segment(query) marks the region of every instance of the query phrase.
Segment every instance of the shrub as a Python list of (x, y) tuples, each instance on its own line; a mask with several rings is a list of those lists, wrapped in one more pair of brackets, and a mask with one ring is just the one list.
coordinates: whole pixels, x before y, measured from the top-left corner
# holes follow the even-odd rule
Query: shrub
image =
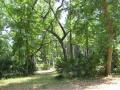
[(35, 70), (36, 72), (36, 66), (34, 62), (30, 60), (28, 61), (30, 62), (25, 62), (25, 60), (23, 60), (19, 61), (21, 60), (11, 59), (11, 56), (7, 57), (9, 56), (3, 56), (5, 57), (0, 57), (0, 78), (5, 77), (11, 77), (15, 76), (19, 75), (17, 76), (26, 75), (33, 74), (34, 72)]
[(95, 76), (97, 72), (96, 66), (97, 68), (99, 61), (96, 60), (96, 58), (92, 58), (92, 56), (88, 58), (90, 59), (86, 60), (84, 57), (77, 59), (73, 59), (65, 60), (61, 59), (57, 60), (56, 64), (56, 68), (57, 72), (65, 77), (73, 78), (74, 77), (86, 77)]
[(49, 69), (49, 65), (47, 64), (41, 64), (40, 68), (43, 70), (48, 70)]
[(0, 57), (0, 78), (2, 78), (5, 74), (10, 73), (11, 73), (12, 67), (13, 62), (12, 61), (10, 57), (8, 56), (4, 57)]

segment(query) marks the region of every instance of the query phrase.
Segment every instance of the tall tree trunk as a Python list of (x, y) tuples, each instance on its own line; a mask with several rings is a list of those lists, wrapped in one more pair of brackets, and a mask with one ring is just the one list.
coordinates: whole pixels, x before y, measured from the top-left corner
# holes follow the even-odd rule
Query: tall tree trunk
[(73, 59), (73, 51), (72, 38), (72, 33), (70, 29), (70, 59)]
[(106, 69), (106, 75), (110, 75), (111, 73), (111, 67), (112, 57), (113, 47), (112, 49), (113, 36), (113, 32), (112, 21), (109, 14), (108, 9), (108, 4), (107, 0), (104, 0), (103, 9), (103, 11), (105, 19), (105, 23), (108, 36), (108, 43), (107, 52), (107, 56)]
[[(72, 28), (70, 27), (70, 34), (69, 38), (70, 48), (70, 59), (71, 59), (75, 58), (73, 56), (73, 50), (72, 37)], [(72, 19), (72, 15), (71, 17), (72, 12), (71, 1), (72, 0), (68, 1), (70, 2), (70, 6), (69, 17), (68, 19), (70, 20), (70, 26), (72, 25), (72, 21), (71, 23)]]
[(85, 34), (86, 44), (85, 42), (86, 46), (86, 51), (85, 49), (86, 53), (86, 57), (87, 61), (89, 57), (88, 58), (89, 50), (89, 42), (88, 29), (88, 24), (87, 21), (85, 25), (86, 31), (85, 29)]
[(26, 73), (28, 76), (29, 72), (29, 64), (28, 66), (29, 60), (29, 52), (30, 54), (29, 49), (28, 37), (26, 37), (26, 43), (25, 48), (26, 46), (25, 57), (26, 62), (25, 60), (26, 64)]
[(64, 59), (64, 60), (68, 60), (67, 59), (66, 49), (65, 49), (63, 41), (59, 41), (60, 44), (62, 48)]
[(113, 52), (112, 47), (108, 47), (108, 49), (107, 56), (108, 54), (107, 58), (107, 62), (106, 65), (107, 63), (106, 67), (107, 65), (106, 70), (106, 75), (110, 75), (111, 73), (111, 68), (112, 56), (112, 50)]

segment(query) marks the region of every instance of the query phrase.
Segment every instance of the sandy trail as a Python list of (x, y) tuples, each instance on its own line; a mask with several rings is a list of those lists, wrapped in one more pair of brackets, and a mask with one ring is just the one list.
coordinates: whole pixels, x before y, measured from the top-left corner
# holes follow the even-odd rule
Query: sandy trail
[[(120, 90), (120, 76), (114, 76), (112, 77), (106, 77), (94, 79), (86, 80), (71, 80), (69, 83), (59, 84), (59, 81), (57, 81), (57, 84), (55, 81), (56, 84), (49, 85), (45, 84), (44, 85), (42, 81), (41, 84), (39, 81), (37, 84), (31, 83), (33, 84), (12, 84), (5, 86), (0, 87), (0, 90)], [(49, 71), (39, 72), (36, 73), (39, 74), (40, 74), (46, 77), (44, 74), (46, 73), (46, 74), (54, 71), (49, 70), (51, 71), (47, 70)], [(41, 78), (40, 80), (42, 80)], [(53, 80), (52, 78), (51, 80)]]
[(55, 85), (50, 86), (38, 85), (31, 84), (33, 85), (14, 85), (6, 87), (2, 87), (0, 90), (120, 90), (120, 78), (118, 77), (114, 77), (112, 78), (106, 78), (93, 80), (89, 80), (79, 81), (79, 80), (72, 82), (68, 84), (58, 85), (60, 84), (53, 86)]

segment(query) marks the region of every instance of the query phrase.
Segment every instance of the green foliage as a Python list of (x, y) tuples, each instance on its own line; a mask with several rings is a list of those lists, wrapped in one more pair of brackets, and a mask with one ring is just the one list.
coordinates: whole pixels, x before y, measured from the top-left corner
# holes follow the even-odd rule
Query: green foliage
[(34, 74), (34, 73), (37, 69), (36, 68), (36, 64), (34, 60), (32, 60), (28, 59), (25, 63), (25, 64), (24, 66), (25, 70), (24, 74), (28, 75), (33, 74)]
[(115, 49), (113, 51), (113, 55), (112, 68), (112, 72), (118, 74), (120, 74), (120, 59), (119, 50)]
[(26, 61), (27, 60), (19, 60), (14, 57), (12, 59), (13, 63), (12, 68), (12, 72), (17, 75), (29, 75), (34, 74), (34, 73), (36, 70), (36, 64), (34, 60), (30, 60), (30, 59)]
[(48, 64), (41, 64), (40, 67), (41, 70), (48, 70), (50, 68)]
[(11, 57), (9, 56), (3, 56), (1, 57), (0, 58), (0, 78), (1, 78), (6, 74), (11, 73), (12, 69), (13, 62), (11, 61)]
[(65, 60), (61, 60), (61, 59), (57, 61), (56, 65), (56, 69), (58, 72), (59, 73), (65, 77), (71, 78), (76, 77), (89, 77), (94, 76), (100, 71), (96, 69), (98, 68), (97, 67), (99, 64), (99, 60), (98, 62), (96, 58), (95, 57), (97, 56), (91, 55), (87, 61), (85, 57), (83, 57), (76, 59), (70, 59), (66, 61)]

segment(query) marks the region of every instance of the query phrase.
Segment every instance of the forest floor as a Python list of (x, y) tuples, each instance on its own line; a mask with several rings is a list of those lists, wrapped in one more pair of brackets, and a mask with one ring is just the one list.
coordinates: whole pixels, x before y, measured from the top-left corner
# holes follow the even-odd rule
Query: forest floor
[(40, 72), (35, 75), (30, 76), (28, 77), (24, 77), (4, 79), (0, 80), (0, 90), (120, 90), (120, 76), (106, 77), (102, 77), (91, 79), (74, 79), (70, 80), (68, 79), (64, 79), (58, 80), (54, 78), (56, 74), (57, 73), (52, 73), (49, 71), (42, 71), (44, 72)]

